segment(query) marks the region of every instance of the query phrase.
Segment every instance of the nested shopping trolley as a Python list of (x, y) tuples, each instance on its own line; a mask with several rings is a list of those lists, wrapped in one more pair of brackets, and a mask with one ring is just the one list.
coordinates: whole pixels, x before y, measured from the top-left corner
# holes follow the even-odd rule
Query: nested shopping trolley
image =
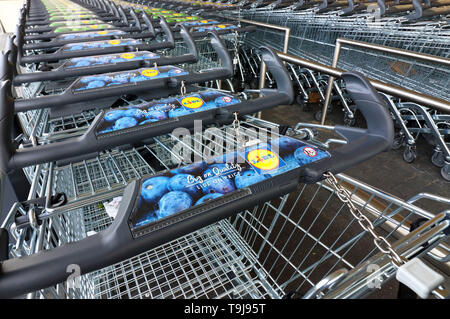
[[(233, 217), (222, 220), (175, 239), (123, 261), (82, 276), (73, 283), (66, 282), (40, 290), (28, 296), (38, 298), (280, 298), (296, 294), (307, 297), (319, 296), (328, 289), (338, 297), (357, 297), (365, 295), (387, 279), (395, 269), (384, 254), (378, 254), (369, 236), (358, 224), (338, 197), (331, 184), (323, 181), (316, 184), (302, 185), (298, 190), (262, 203)], [(39, 224), (27, 231), (17, 223), (10, 249), (11, 256), (24, 256), (92, 236), (110, 226), (115, 217), (104, 210), (114, 197), (121, 196), (127, 180), (140, 177), (162, 168), (173, 167), (178, 155), (170, 151), (178, 140), (172, 136), (156, 138), (153, 144), (122, 152), (112, 152), (98, 158), (59, 168), (51, 166), (37, 173), (35, 187), (29, 194), (45, 194), (45, 185), (58, 185), (59, 191), (72, 189), (70, 204), (74, 209), (55, 210)], [(401, 256), (409, 257), (417, 253), (428, 253), (442, 264), (448, 257), (448, 246), (436, 246), (444, 236), (448, 224), (445, 213), (435, 214), (415, 205), (416, 201), (428, 197), (448, 207), (449, 199), (423, 194), (406, 201), (401, 200), (345, 175), (338, 175), (338, 183), (350, 191), (353, 201), (374, 223), (376, 231), (385, 236)], [(240, 123), (243, 134), (253, 128), (272, 130), (278, 127), (274, 124), (248, 117)], [(11, 209), (10, 218), (30, 215), (26, 204), (18, 203)], [(311, 136), (307, 126), (299, 125), (288, 133), (301, 138)], [(410, 222), (425, 221), (421, 229), (411, 233)], [(379, 265), (379, 273), (363, 271), (366, 264)], [(341, 287), (335, 285), (342, 280), (348, 281)], [(67, 276), (76, 269), (69, 266)], [(427, 248), (423, 249), (423, 243), (432, 243)], [(205, 148), (210, 147), (209, 143), (203, 142)], [(12, 220), (5, 220), (4, 227)], [(228, 131), (223, 128), (225, 138)]]
[[(145, 243), (140, 253), (132, 253), (136, 247), (123, 236), (130, 233), (127, 217), (139, 187), (136, 181), (166, 170), (195, 168), (183, 162), (183, 156), (173, 147), (180, 143), (193, 152), (199, 152), (198, 142), (203, 150), (223, 146), (217, 139), (171, 135), (154, 138), (153, 142), (130, 149), (107, 151), (95, 158), (65, 165), (45, 164), (35, 167), (29, 201), (14, 204), (2, 227), (10, 230), (9, 258), (2, 263), (1, 293), (14, 294), (9, 285), (21, 287), (13, 273), (20, 269), (22, 280), (29, 274), (29, 262), (39, 268), (38, 275), (26, 279), (53, 281), (55, 276), (65, 275), (62, 283), (50, 283), (30, 293), (28, 297), (120, 298), (196, 298), (200, 297), (257, 298), (279, 298), (298, 294), (305, 297), (320, 296), (323, 291), (346, 297), (363, 295), (391, 276), (394, 268), (391, 258), (399, 265), (406, 258), (429, 252), (442, 263), (449, 254), (442, 242), (448, 225), (445, 212), (435, 215), (413, 204), (418, 198), (402, 201), (344, 175), (328, 175), (327, 181), (312, 183), (318, 176), (305, 170), (303, 177), (310, 184), (298, 184), (297, 178), (266, 184), (257, 183), (230, 197), (225, 195), (199, 206), (200, 210), (184, 212), (190, 214), (172, 222), (174, 226), (181, 221), (182, 229), (152, 237), (160, 243), (148, 243), (144, 234), (149, 228), (132, 228), (137, 242)], [(346, 143), (333, 139), (321, 143), (315, 139), (310, 125), (300, 124), (281, 135), (274, 133), (271, 140), (280, 140), (280, 146), (290, 148), (290, 142), (303, 140), (308, 143), (308, 153), (319, 151), (343, 158), (350, 156), (357, 161), (361, 160), (358, 144), (371, 139), (371, 133), (348, 128), (321, 127), (346, 133), (363, 134), (363, 139), (349, 140), (342, 155), (328, 146), (331, 142)], [(247, 145), (259, 147), (257, 131), (285, 131), (274, 124), (249, 116), (212, 133), (234, 144), (236, 136), (246, 136)], [(367, 215), (374, 231), (387, 241), (387, 254), (378, 254), (366, 232), (359, 228), (357, 219), (350, 217), (345, 201), (340, 186), (345, 188), (357, 209)], [(123, 261), (109, 263), (103, 251), (80, 248), (80, 243), (100, 244), (104, 241), (117, 241), (113, 247), (133, 256)], [(213, 219), (230, 214), (229, 205), (233, 205), (234, 216), (212, 222), (207, 220), (202, 228), (198, 228), (199, 219), (190, 225), (188, 220), (207, 212), (217, 214)], [(98, 268), (79, 277), (69, 275), (85, 269), (84, 261), (76, 258), (88, 259)], [(360, 273), (367, 263), (380, 265), (380, 272), (371, 280), (371, 272)], [(390, 144), (389, 138), (382, 143), (375, 137), (376, 149), (368, 147), (367, 152), (379, 152)], [(61, 269), (59, 252), (75, 258)], [(420, 217), (426, 221), (410, 233), (410, 223)], [(107, 211), (113, 201), (121, 201), (117, 212)], [(386, 113), (381, 112), (381, 117), (371, 114), (383, 123), (390, 123)], [(326, 170), (338, 170), (350, 163), (343, 161)], [(67, 200), (64, 205), (57, 201), (60, 193), (66, 193)], [(151, 223), (154, 232), (168, 225)], [(250, 208), (240, 209), (242, 200), (251, 202)], [(433, 197), (448, 206), (448, 199)], [(361, 246), (367, 247), (363, 254), (357, 253)], [(389, 125), (383, 131), (389, 131)]]

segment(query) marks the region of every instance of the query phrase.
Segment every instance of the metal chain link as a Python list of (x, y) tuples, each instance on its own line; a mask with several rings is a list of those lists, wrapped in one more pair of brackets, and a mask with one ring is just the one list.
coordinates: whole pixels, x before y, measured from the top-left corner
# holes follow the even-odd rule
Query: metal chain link
[(338, 197), (348, 208), (353, 217), (357, 220), (359, 225), (367, 232), (373, 237), (373, 242), (376, 247), (383, 253), (388, 255), (394, 264), (398, 267), (404, 264), (407, 260), (396, 252), (386, 238), (380, 235), (375, 231), (375, 227), (368, 217), (361, 212), (355, 205), (351, 197), (351, 193), (347, 189), (340, 185), (335, 175), (330, 172), (326, 172), (324, 176), (329, 184), (334, 188), (335, 192)]
[[(239, 144), (241, 144), (240, 129), (240, 122), (238, 118), (238, 112), (234, 112), (233, 115), (234, 115), (234, 119), (232, 125), (235, 132), (236, 137), (236, 141), (239, 149), (239, 146), (244, 146)], [(244, 144), (243, 142), (242, 144)]]
[(187, 90), (186, 91), (185, 81), (181, 81), (181, 85), (180, 90), (181, 95), (183, 96), (185, 95)]

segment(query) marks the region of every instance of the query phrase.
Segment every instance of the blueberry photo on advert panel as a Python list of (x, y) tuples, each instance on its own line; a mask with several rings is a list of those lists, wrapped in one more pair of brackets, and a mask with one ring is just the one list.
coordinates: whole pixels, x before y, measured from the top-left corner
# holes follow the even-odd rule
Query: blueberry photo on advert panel
[[(140, 196), (137, 205), (137, 209), (133, 217), (133, 228), (140, 228), (212, 200), (219, 198), (224, 195), (253, 185), (289, 171), (330, 156), (329, 153), (289, 137), (282, 137), (266, 143), (261, 143), (247, 148), (241, 152), (234, 152), (217, 157), (211, 161), (201, 161), (169, 171), (160, 175), (147, 178), (141, 184)], [(279, 149), (281, 153), (276, 152), (275, 149)]]

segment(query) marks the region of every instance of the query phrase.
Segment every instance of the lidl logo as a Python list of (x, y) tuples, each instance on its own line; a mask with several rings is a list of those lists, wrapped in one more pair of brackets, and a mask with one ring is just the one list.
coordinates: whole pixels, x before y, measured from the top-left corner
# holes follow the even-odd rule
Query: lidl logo
[(106, 35), (107, 33), (107, 31), (100, 31), (98, 32), (97, 33), (97, 34), (102, 35)]
[(192, 96), (193, 97), (188, 97), (181, 99), (180, 103), (184, 106), (190, 109), (196, 109), (202, 106), (204, 103), (202, 99), (198, 97)]
[(204, 24), (209, 22), (207, 21), (209, 20), (201, 20), (200, 22)]
[(96, 29), (100, 26), (96, 25), (90, 25), (89, 27), (93, 29)]
[(304, 154), (310, 157), (315, 157), (317, 154), (316, 150), (312, 149), (314, 148), (309, 147), (305, 147), (303, 150)]
[(217, 25), (217, 27), (221, 29), (225, 29), (226, 27), (226, 25)]
[(81, 20), (82, 25), (83, 24), (86, 24), (90, 22), (89, 20)]
[(141, 74), (146, 77), (154, 77), (158, 75), (159, 73), (160, 72), (156, 69), (146, 69), (141, 71)]
[(124, 53), (120, 55), (121, 58), (126, 59), (131, 59), (135, 57), (135, 54), (131, 53)]
[(120, 40), (112, 40), (108, 41), (109, 44), (114, 45), (120, 44)]
[(260, 170), (265, 171), (269, 171), (278, 168), (280, 165), (280, 160), (277, 154), (269, 150), (265, 149), (256, 149), (248, 152), (246, 157), (249, 164)]

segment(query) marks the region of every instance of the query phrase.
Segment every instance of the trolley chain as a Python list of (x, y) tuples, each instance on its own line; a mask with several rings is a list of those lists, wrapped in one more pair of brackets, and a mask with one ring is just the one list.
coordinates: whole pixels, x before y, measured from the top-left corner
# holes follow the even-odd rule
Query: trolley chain
[(380, 235), (375, 231), (375, 227), (368, 217), (361, 212), (355, 205), (351, 197), (351, 193), (347, 189), (340, 185), (335, 175), (330, 172), (325, 172), (324, 176), (326, 180), (334, 189), (338, 197), (348, 208), (353, 217), (357, 220), (360, 226), (373, 237), (373, 242), (376, 247), (383, 253), (389, 256), (391, 260), (395, 266), (399, 267), (407, 262), (408, 260), (401, 256), (393, 249), (391, 245), (386, 238)]

